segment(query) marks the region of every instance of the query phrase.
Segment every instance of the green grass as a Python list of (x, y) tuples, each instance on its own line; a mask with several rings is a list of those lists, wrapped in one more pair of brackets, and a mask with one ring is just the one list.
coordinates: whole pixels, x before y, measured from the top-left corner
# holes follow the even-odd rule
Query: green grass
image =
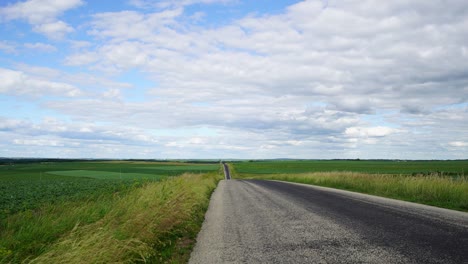
[(243, 174), (271, 174), (294, 173), (322, 172), (337, 171), (357, 172), (381, 174), (431, 175), (436, 173), (446, 175), (462, 175), (468, 172), (468, 160), (444, 161), (396, 161), (362, 160), (287, 160), (285, 161), (266, 161), (240, 162), (234, 163), (237, 172)]
[(406, 162), (396, 161), (334, 161), (271, 161), (234, 163), (232, 167), (234, 178), (268, 179), (288, 181), (342, 189), (430, 205), (462, 211), (468, 211), (468, 177), (464, 175), (468, 168), (468, 161), (410, 161)]
[[(89, 263), (108, 263), (141, 261), (183, 263), (187, 261), (195, 237), (201, 225), (208, 203), (210, 195), (220, 177), (220, 165), (139, 162), (64, 162), (23, 164), (12, 166), (0, 166), (0, 263), (80, 263), (84, 260)], [(187, 174), (186, 171), (193, 171), (198, 174)]]

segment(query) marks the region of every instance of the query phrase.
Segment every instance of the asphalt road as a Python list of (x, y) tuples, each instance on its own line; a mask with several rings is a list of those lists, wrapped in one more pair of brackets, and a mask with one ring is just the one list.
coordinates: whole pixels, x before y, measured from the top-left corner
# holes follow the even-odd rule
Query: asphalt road
[(230, 180), (231, 178), (229, 168), (227, 164), (223, 162), (223, 165), (225, 177), (226, 180)]
[(197, 238), (197, 242), (189, 263), (385, 263), (468, 263), (468, 213), (464, 213), (405, 202), (325, 188), (273, 181), (245, 180), (222, 180), (213, 194), (203, 227)]

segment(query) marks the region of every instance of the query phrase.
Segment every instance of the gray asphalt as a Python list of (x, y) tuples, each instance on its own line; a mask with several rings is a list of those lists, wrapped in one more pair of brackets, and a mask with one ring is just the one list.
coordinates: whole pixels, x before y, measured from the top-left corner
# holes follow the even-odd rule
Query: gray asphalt
[(460, 212), (327, 188), (273, 181), (247, 180), (222, 180), (213, 194), (207, 214), (189, 263), (385, 263), (468, 263), (468, 213)]
[(227, 164), (223, 162), (223, 165), (225, 177), (226, 180), (230, 180), (231, 178), (229, 168)]

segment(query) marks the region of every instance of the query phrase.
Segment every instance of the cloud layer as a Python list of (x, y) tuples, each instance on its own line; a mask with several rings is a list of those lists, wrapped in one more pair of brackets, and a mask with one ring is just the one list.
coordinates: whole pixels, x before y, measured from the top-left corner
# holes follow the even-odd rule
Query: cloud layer
[(5, 21), (18, 19), (27, 21), (32, 26), (34, 31), (45, 35), (51, 38), (62, 38), (67, 33), (73, 32), (73, 28), (65, 22), (58, 19), (58, 17), (66, 11), (78, 7), (84, 3), (80, 0), (27, 0), (29, 1), (19, 2), (0, 8), (0, 14)]
[[(62, 134), (41, 128), (45, 121), (30, 121), (4, 116), (4, 121), (11, 125), (0, 129), (7, 140), (3, 146), (11, 151), (0, 155), (22, 155), (21, 146), (48, 147), (52, 153), (67, 151), (69, 156), (209, 158), (225, 157), (240, 158), (400, 158), (404, 159), (467, 158), (468, 143), (468, 22), (466, 1), (451, 1), (450, 5), (435, 1), (392, 1), (384, 3), (375, 1), (303, 1), (287, 7), (279, 14), (246, 12), (241, 19), (219, 21), (219, 26), (203, 26), (193, 15), (205, 10), (189, 11), (191, 5), (227, 7), (228, 1), (162, 1), (156, 6), (146, 1), (130, 1), (137, 9), (93, 13), (83, 25), (69, 25), (57, 18), (66, 11), (84, 4), (81, 0), (56, 2), (36, 13), (31, 12), (37, 1), (32, 0), (0, 8), (6, 20), (24, 19), (30, 23), (34, 31), (63, 38), (65, 34), (79, 28), (86, 37), (79, 40), (70, 40), (70, 52), (60, 58), (62, 66), (37, 68), (26, 66), (0, 69), (1, 80), (0, 93), (28, 102), (40, 96), (39, 108), (58, 114), (57, 121), (66, 130)], [(32, 42), (23, 46), (54, 53), (54, 46), (46, 43)], [(16, 49), (8, 42), (0, 42), (0, 50), (11, 51)], [(77, 132), (84, 127), (94, 127), (88, 133)], [(76, 70), (67, 72), (65, 66)], [(237, 4), (229, 1), (229, 8)], [(210, 19), (208, 13), (201, 19)]]

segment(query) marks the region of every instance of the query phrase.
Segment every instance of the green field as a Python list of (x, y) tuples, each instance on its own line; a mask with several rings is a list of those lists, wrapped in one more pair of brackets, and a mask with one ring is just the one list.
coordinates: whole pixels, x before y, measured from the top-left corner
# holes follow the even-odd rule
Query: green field
[(468, 170), (468, 160), (446, 161), (409, 161), (353, 160), (284, 160), (280, 161), (263, 161), (237, 162), (233, 163), (237, 172), (241, 174), (271, 174), (294, 173), (323, 172), (328, 172), (332, 171), (341, 172), (345, 171), (350, 172), (371, 173), (378, 174), (395, 174), (418, 175), (443, 174), (444, 175), (464, 175)]
[(0, 219), (12, 213), (34, 208), (42, 203), (55, 201), (63, 199), (83, 199), (98, 194), (115, 192), (146, 181), (155, 181), (171, 176), (176, 176), (185, 173), (204, 173), (219, 170), (219, 165), (213, 164), (172, 163), (154, 162), (78, 162), (41, 162), (25, 164), (17, 164), (13, 163), (0, 166)]
[(118, 172), (99, 171), (85, 170), (68, 170), (66, 171), (50, 171), (46, 173), (49, 174), (63, 176), (75, 177), (84, 178), (89, 178), (107, 180), (158, 180), (167, 176), (140, 173)]
[[(0, 263), (28, 263), (34, 259), (34, 263), (58, 263), (63, 261), (66, 254), (70, 263), (79, 263), (85, 255), (92, 262), (133, 262), (141, 259), (144, 251), (144, 259), (155, 259), (168, 261), (180, 259), (185, 262), (194, 239), (201, 225), (211, 192), (221, 177), (219, 164), (171, 162), (121, 161), (29, 161), (20, 160), (4, 162), (0, 167)], [(85, 249), (85, 239), (92, 240), (94, 247)], [(182, 246), (175, 243), (181, 239), (186, 241)]]

